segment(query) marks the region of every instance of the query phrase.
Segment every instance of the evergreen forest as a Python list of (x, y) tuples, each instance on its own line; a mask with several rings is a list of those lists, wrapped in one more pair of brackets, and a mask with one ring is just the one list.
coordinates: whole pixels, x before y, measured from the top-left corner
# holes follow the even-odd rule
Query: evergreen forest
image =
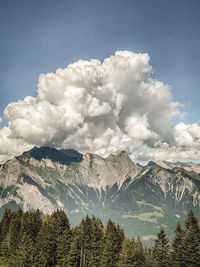
[(55, 211), (50, 215), (44, 215), (38, 210), (25, 212), (20, 209), (12, 212), (10, 209), (6, 209), (0, 224), (0, 266), (17, 266), (22, 267), (37, 266), (56, 266), (79, 267), (165, 267), (170, 266), (179, 267), (195, 267), (200, 266), (200, 229), (197, 219), (191, 210), (188, 214), (184, 227), (178, 223), (174, 232), (174, 238), (170, 242), (164, 228), (160, 229), (156, 237), (152, 247), (144, 247), (139, 236), (132, 239), (126, 238), (122, 229), (109, 219), (106, 226), (103, 225), (99, 218), (86, 216), (77, 227), (71, 228), (68, 218), (64, 211), (60, 210)]

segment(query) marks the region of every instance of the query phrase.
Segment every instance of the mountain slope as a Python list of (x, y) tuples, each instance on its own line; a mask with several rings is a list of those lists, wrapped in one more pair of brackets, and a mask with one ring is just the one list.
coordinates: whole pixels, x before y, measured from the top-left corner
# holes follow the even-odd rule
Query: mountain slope
[(45, 147), (32, 149), (18, 157), (12, 159), (0, 166), (0, 213), (2, 213), (7, 206), (14, 208), (21, 206), (24, 210), (33, 209), (40, 209), (45, 213), (49, 213), (56, 209), (64, 209), (68, 214), (71, 220), (72, 224), (77, 224), (85, 214), (94, 214), (99, 217), (105, 222), (110, 217), (123, 226), (128, 236), (137, 235), (142, 235), (144, 240), (151, 239), (161, 225), (165, 225), (170, 233), (177, 221), (185, 217), (187, 211), (191, 208), (195, 211), (197, 216), (199, 216), (200, 204), (200, 174), (179, 167), (168, 169), (164, 168), (156, 164), (151, 164), (152, 166), (143, 167), (135, 165), (131, 160), (126, 152), (122, 152), (117, 155), (109, 155), (106, 159), (96, 155), (88, 153), (84, 155), (72, 150), (58, 150)]

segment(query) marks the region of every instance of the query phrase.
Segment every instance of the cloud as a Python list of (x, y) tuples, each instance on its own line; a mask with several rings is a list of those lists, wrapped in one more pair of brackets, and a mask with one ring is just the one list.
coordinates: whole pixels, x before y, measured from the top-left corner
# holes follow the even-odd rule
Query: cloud
[(182, 122), (177, 124), (174, 128), (174, 135), (175, 143), (172, 145), (166, 142), (164, 142), (160, 140), (155, 142), (154, 144), (154, 148), (153, 149), (148, 147), (149, 148), (144, 149), (144, 147), (139, 149), (137, 155), (137, 159), (141, 161), (158, 160), (169, 160), (173, 161), (176, 159), (183, 159), (198, 160), (200, 157), (200, 125), (196, 124), (197, 123), (191, 124), (186, 124)]
[(4, 115), (10, 124), (0, 130), (0, 155), (5, 156), (19, 154), (27, 148), (35, 145), (39, 146), (46, 145), (61, 148), (73, 148), (83, 152), (90, 152), (105, 155), (123, 150), (129, 151), (133, 158), (138, 159), (146, 154), (156, 156), (151, 152), (160, 154), (163, 144), (167, 144), (167, 150), (183, 147), (187, 133), (194, 137), (200, 126), (196, 125), (191, 133), (181, 125), (174, 126), (171, 122), (173, 117), (181, 116), (180, 103), (172, 101), (172, 96), (169, 86), (161, 82), (151, 78), (152, 68), (149, 62), (149, 54), (138, 54), (128, 51), (118, 51), (113, 55), (107, 58), (103, 62), (93, 59), (89, 61), (79, 60), (63, 69), (59, 68), (55, 73), (40, 74), (39, 78), (36, 97), (27, 96), (24, 100), (10, 103), (4, 110)]
[(32, 144), (29, 144), (25, 142), (21, 139), (12, 138), (11, 129), (10, 131), (9, 127), (5, 127), (1, 129), (0, 130), (0, 162), (3, 162), (12, 157), (16, 155), (20, 154), (29, 149), (32, 147)]
[(177, 145), (182, 147), (186, 149), (191, 148), (200, 150), (200, 125), (196, 124), (185, 124), (181, 122), (175, 126), (175, 136)]

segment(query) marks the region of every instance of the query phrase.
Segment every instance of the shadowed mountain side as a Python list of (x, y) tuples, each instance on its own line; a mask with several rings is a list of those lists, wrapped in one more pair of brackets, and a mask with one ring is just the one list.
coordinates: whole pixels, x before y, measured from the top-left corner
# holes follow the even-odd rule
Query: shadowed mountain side
[(59, 162), (63, 164), (68, 164), (72, 162), (80, 162), (82, 159), (82, 154), (72, 149), (66, 150), (63, 149), (59, 150), (58, 150), (54, 148), (47, 147), (43, 147), (37, 148), (39, 147), (35, 147), (30, 150), (26, 152), (23, 153), (25, 154), (29, 154), (34, 158), (38, 160), (44, 159), (47, 158), (53, 161), (54, 162)]

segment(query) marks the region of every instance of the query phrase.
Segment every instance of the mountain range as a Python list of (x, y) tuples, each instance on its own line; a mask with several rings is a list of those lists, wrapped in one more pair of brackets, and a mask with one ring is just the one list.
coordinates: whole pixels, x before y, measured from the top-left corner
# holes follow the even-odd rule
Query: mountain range
[(199, 219), (200, 217), (200, 164), (178, 162), (174, 163), (166, 161), (149, 162), (145, 167), (134, 163), (126, 152), (124, 151), (116, 155), (112, 154), (105, 158), (99, 156), (95, 154), (87, 153), (83, 155), (78, 152), (71, 149), (67, 150), (47, 147), (34, 148), (0, 165), (0, 217), (7, 207), (14, 209), (21, 206), (24, 210), (35, 209), (39, 209), (45, 213), (50, 213), (56, 209), (62, 209), (66, 211), (72, 225), (77, 225), (86, 214), (94, 215), (102, 219), (105, 224), (109, 217), (122, 226), (129, 237), (140, 235), (145, 242), (151, 242), (161, 226), (165, 226), (170, 236), (173, 236), (173, 230), (178, 221), (182, 222), (191, 208)]

